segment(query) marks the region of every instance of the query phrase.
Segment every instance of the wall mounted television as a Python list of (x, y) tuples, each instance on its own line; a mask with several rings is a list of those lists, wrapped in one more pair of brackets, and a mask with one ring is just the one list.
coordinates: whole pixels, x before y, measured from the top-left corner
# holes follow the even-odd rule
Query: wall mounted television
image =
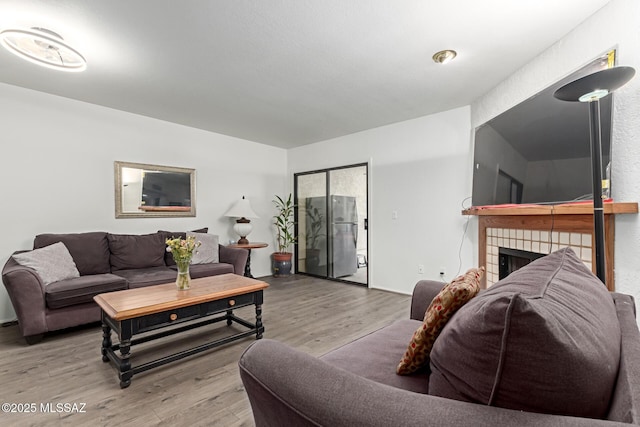
[[(530, 203), (535, 204), (552, 204), (593, 199), (592, 192), (589, 115), (588, 104), (561, 101), (553, 97), (554, 90), (571, 81), (607, 67), (608, 63), (614, 52), (594, 60), (579, 70), (477, 128), (475, 134), (472, 206)], [(611, 149), (612, 94), (600, 100), (601, 117), (603, 178), (610, 171)]]

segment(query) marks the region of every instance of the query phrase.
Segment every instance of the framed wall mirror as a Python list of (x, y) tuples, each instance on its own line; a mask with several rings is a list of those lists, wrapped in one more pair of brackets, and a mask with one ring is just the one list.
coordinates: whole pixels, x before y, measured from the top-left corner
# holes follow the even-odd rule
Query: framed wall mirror
[(115, 218), (152, 217), (196, 217), (195, 169), (126, 162), (114, 161), (115, 189)]

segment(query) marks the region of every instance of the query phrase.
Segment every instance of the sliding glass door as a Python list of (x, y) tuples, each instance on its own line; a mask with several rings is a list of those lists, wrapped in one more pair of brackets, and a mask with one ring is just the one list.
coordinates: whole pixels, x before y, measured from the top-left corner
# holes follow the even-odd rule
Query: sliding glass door
[(296, 219), (298, 243), (296, 247), (297, 271), (324, 277), (328, 275), (329, 268), (327, 255), (327, 241), (326, 188), (327, 172), (316, 172), (318, 173), (301, 174), (295, 175), (297, 215)]
[(296, 214), (296, 232), (299, 240), (296, 248), (297, 272), (330, 279), (334, 279), (368, 285), (367, 210), (367, 164), (354, 165), (296, 174), (294, 183), (297, 209)]

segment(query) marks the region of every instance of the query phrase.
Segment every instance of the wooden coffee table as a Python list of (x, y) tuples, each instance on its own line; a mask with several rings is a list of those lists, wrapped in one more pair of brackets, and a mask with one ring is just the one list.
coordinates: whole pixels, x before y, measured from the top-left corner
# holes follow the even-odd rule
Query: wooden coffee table
[[(103, 337), (101, 350), (104, 363), (110, 361), (118, 368), (121, 389), (129, 386), (133, 375), (236, 340), (255, 334), (257, 339), (262, 338), (263, 333), (262, 316), (263, 290), (268, 287), (268, 283), (234, 274), (226, 274), (205, 278), (193, 279), (189, 290), (177, 291), (175, 283), (165, 284), (99, 294), (93, 298), (101, 309)], [(235, 322), (249, 329), (248, 330), (219, 339), (133, 367), (130, 360), (131, 346), (225, 320), (228, 326)], [(255, 324), (234, 315), (232, 310), (255, 304), (256, 319)], [(119, 343), (113, 344), (111, 338), (112, 330), (118, 335)], [(168, 328), (167, 327), (187, 322), (184, 326)], [(145, 335), (134, 339), (132, 337), (139, 334)], [(158, 331), (151, 334), (145, 334), (151, 331)]]

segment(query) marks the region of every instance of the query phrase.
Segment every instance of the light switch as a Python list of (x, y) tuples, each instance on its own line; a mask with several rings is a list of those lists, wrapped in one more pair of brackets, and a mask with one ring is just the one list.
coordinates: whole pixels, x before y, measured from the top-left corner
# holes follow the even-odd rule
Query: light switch
[(398, 212), (394, 210), (393, 212), (392, 210), (392, 218), (393, 220), (397, 220), (398, 218)]

